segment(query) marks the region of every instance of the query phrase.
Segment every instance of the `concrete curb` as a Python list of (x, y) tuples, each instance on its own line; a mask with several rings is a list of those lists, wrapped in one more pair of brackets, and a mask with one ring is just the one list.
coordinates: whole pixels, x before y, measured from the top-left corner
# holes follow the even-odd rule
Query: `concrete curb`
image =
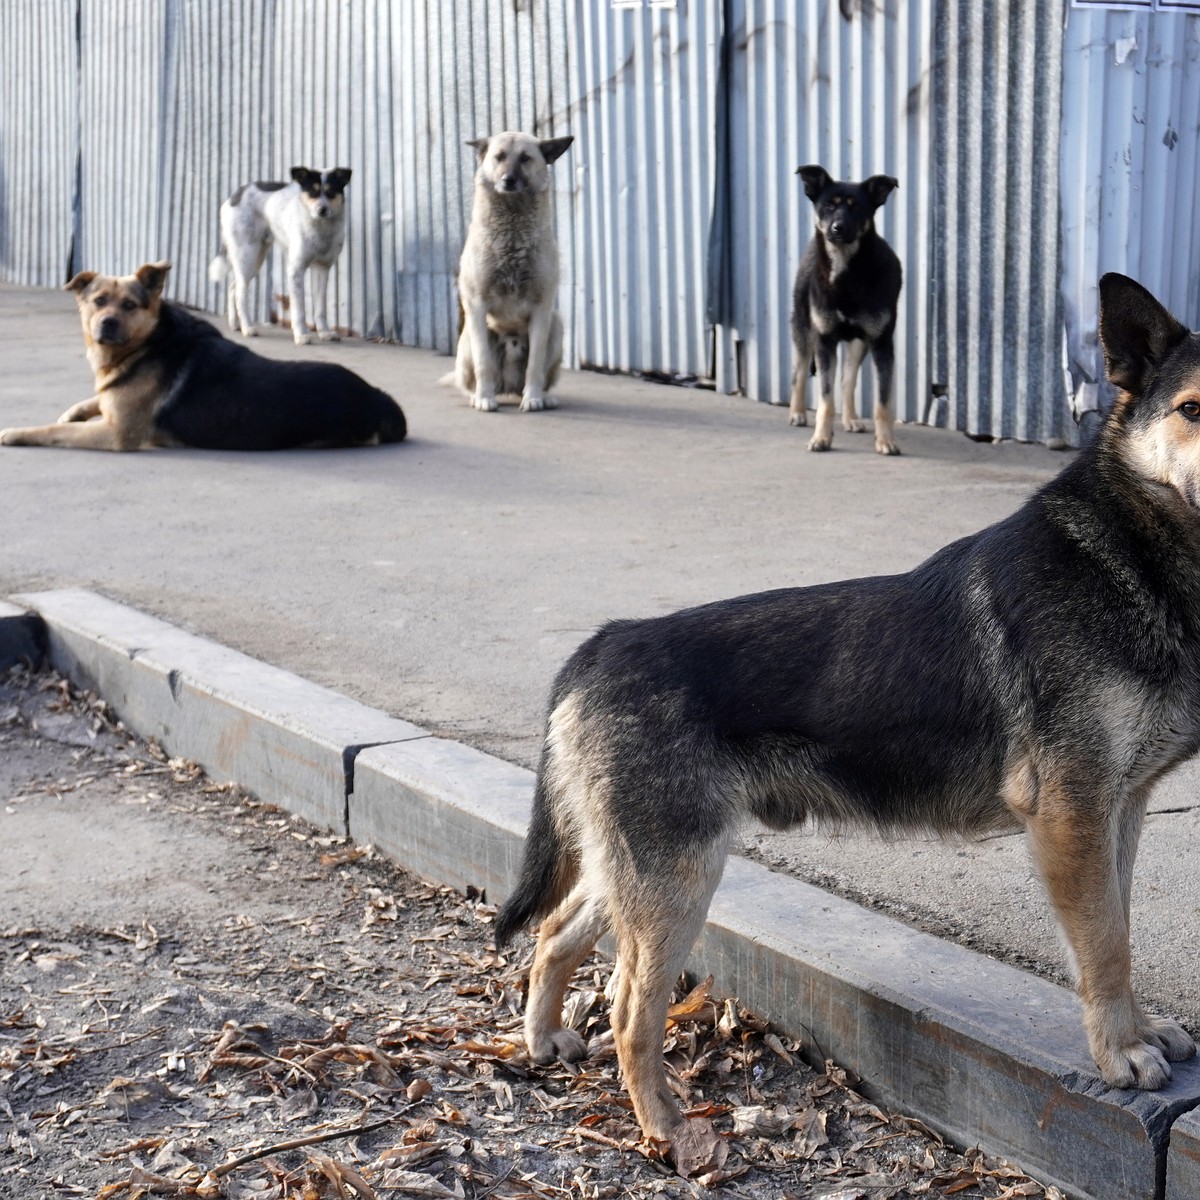
[(1196, 1200), (1200, 1195), (1200, 1113), (1193, 1111), (1182, 1116), (1172, 1128), (1167, 1162), (1165, 1200)]
[[(1115, 1092), (1102, 1084), (1090, 1059), (1072, 993), (742, 859), (731, 859), (692, 960), (693, 970), (716, 975), (719, 985), (861, 1077), (865, 1093), (915, 1115), (958, 1141), (1003, 1155), (1073, 1195), (1103, 1200), (1179, 1200), (1200, 1195), (1200, 1120), (1183, 1114), (1200, 1105), (1200, 1063), (1177, 1064), (1171, 1086), (1159, 1093)], [(294, 813), (373, 844), (408, 868), (440, 882), (485, 889), (493, 901), (505, 898), (515, 881), (532, 794), (532, 773), (427, 732), (119, 604), (81, 590), (15, 596), (43, 621), (47, 657), (61, 672), (98, 691), (132, 729)], [(22, 629), (29, 637), (29, 619), (0, 610), (0, 663)]]

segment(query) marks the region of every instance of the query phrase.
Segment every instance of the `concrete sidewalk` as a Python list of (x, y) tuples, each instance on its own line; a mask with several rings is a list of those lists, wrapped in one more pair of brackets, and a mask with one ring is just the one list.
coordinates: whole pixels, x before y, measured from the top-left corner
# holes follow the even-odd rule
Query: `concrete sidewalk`
[[(121, 456), (35, 449), (0, 449), (6, 503), (0, 516), (0, 594), (73, 586), (93, 588), (431, 730), (525, 766), (535, 759), (547, 687), (563, 657), (599, 623), (613, 617), (652, 614), (749, 590), (906, 569), (946, 542), (1005, 515), (1066, 460), (1039, 447), (977, 445), (954, 433), (902, 426), (902, 459), (874, 456), (869, 438), (838, 434), (832, 455), (811, 456), (782, 411), (739, 399), (588, 374), (567, 374), (556, 413), (481, 415), (436, 382), (450, 361), (425, 352), (358, 343), (296, 350), (281, 332), (259, 338), (256, 349), (276, 357), (336, 358), (392, 392), (406, 408), (413, 439), (388, 449), (251, 456), (179, 451)], [(1062, 956), (1019, 839), (998, 839), (966, 847), (752, 834), (747, 847), (767, 862), (905, 916), (923, 927), (1061, 978)], [(1190, 769), (1161, 790), (1146, 835), (1134, 894), (1137, 985), (1147, 999), (1200, 1028), (1200, 967), (1194, 951), (1198, 890), (1191, 864), (1197, 820)], [(0, 287), (0, 310), (7, 335), (0, 353), (0, 426), (45, 422), (91, 392), (73, 301), (66, 294)]]

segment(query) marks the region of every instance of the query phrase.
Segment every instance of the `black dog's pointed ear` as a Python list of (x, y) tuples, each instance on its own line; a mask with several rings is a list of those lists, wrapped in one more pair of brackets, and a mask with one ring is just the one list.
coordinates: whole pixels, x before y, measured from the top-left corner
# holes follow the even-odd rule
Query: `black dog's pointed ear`
[(1148, 290), (1134, 280), (1117, 273), (1108, 273), (1101, 278), (1099, 332), (1104, 354), (1107, 379), (1115, 386), (1136, 396), (1144, 391), (1157, 368), (1173, 348), (1188, 335), (1188, 329), (1171, 315)]
[(881, 206), (893, 190), (899, 187), (898, 180), (893, 177), (882, 175), (875, 175), (864, 181), (863, 186), (876, 207)]
[(84, 271), (78, 273), (69, 281), (64, 286), (64, 290), (75, 292), (79, 296), (92, 282), (96, 278), (98, 273), (94, 271)]
[(798, 167), (796, 173), (802, 177), (806, 196), (811, 200), (815, 200), (833, 181), (823, 167), (814, 164)]
[(478, 161), (482, 162), (486, 155), (489, 142), (489, 137), (484, 137), (468, 141), (465, 144), (474, 149), (476, 153)]
[(303, 166), (293, 166), (290, 173), (293, 181), (299, 184), (303, 187), (306, 186), (310, 179), (315, 173), (308, 168)]
[(547, 164), (552, 163), (564, 153), (574, 140), (573, 135), (540, 140), (539, 147)]
[(164, 260), (153, 264), (146, 264), (140, 267), (135, 274), (136, 278), (152, 295), (161, 292), (167, 275), (173, 265), (168, 261)]
[(352, 168), (346, 168), (338, 167), (328, 172), (329, 182), (338, 190), (344, 190), (350, 181), (352, 174)]

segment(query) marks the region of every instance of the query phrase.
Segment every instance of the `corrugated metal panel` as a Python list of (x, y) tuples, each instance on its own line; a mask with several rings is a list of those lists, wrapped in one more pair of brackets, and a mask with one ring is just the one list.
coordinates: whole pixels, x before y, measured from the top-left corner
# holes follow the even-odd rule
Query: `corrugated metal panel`
[[(398, 336), (405, 343), (451, 350), (456, 339), (458, 317), (453, 298), (453, 283), (470, 213), (475, 156), (465, 142), (507, 129), (522, 129), (544, 138), (571, 132), (565, 107), (567, 70), (565, 16), (560, 4), (539, 0), (500, 4), (477, 0), (420, 0), (404, 5), (392, 24), (393, 68), (398, 81), (390, 115), (397, 157), (394, 170), (398, 239), (395, 258)], [(561, 301), (570, 296), (573, 250), (570, 193), (574, 148), (552, 168), (562, 264)], [(563, 314), (568, 332), (573, 324), (569, 311)], [(566, 356), (572, 360), (569, 332)]]
[(0, 279), (29, 285), (58, 286), (68, 279), (75, 220), (74, 207), (79, 127), (77, 21), (77, 0), (38, 0), (34, 3), (0, 5)]
[(161, 177), (165, 129), (163, 121), (171, 20), (169, 7), (153, 0), (80, 0), (80, 233), (76, 251), (77, 264), (99, 272), (125, 274), (143, 262), (164, 257), (165, 247), (160, 234)]
[[(821, 163), (835, 178), (860, 180), (872, 174), (893, 174), (901, 184), (877, 215), (877, 227), (900, 256), (906, 274), (896, 341), (895, 412), (905, 420), (919, 419), (929, 393), (930, 233), (932, 222), (930, 84), (933, 21), (930, 3), (865, 3), (818, 0), (801, 5), (782, 0), (727, 0), (730, 46), (730, 182), (729, 247), (730, 309), (718, 343), (718, 387), (781, 405), (788, 402), (792, 356), (790, 326), (791, 291), (796, 268), (813, 231), (812, 208), (794, 171), (802, 164)], [(815, 389), (810, 385), (809, 404), (815, 404)]]
[[(331, 280), (331, 321), (354, 331), (452, 351), (458, 324), (452, 284), (469, 214), (474, 158), (466, 140), (512, 127), (548, 136), (568, 132), (566, 10), (559, 0), (244, 0), (80, 0), (79, 40), (75, 31), (76, 0), (0, 8), (5, 102), (0, 122), (4, 166), (0, 189), (36, 199), (36, 207), (6, 206), (0, 229), (0, 272), (26, 282), (61, 282), (71, 244), (76, 132), (82, 122), (77, 265), (124, 274), (146, 260), (169, 256), (175, 265), (169, 292), (188, 303), (224, 313), (226, 290), (207, 281), (207, 265), (219, 246), (217, 212), (221, 200), (250, 179), (287, 178), (292, 165), (352, 167), (347, 244)], [(573, 355), (573, 164), (570, 155), (555, 166), (569, 361)], [(285, 289), (278, 251), (256, 284), (252, 310), (264, 321)]]
[(1194, 329), (1200, 321), (1200, 16), (1177, 13), (1114, 12), (1071, 8), (1065, 37), (1061, 166), (1064, 248), (1063, 275), (1069, 364), (1077, 403), (1082, 410), (1096, 407), (1104, 392), (1095, 385), (1103, 379), (1103, 361), (1097, 337), (1098, 277), (1111, 269), (1137, 278)]
[(936, 128), (932, 159), (938, 200), (932, 249), (936, 380), (949, 387), (949, 410), (941, 420), (970, 433), (1034, 441), (1073, 436), (1063, 374), (1063, 313), (1060, 293), (1059, 156), (1063, 17), (1059, 6), (1024, 0), (980, 4), (969, 0), (945, 0), (937, 5), (934, 107)]
[(720, 41), (720, 5), (714, 0), (697, 0), (671, 8), (613, 9), (608, 3), (574, 0), (569, 30), (572, 89), (570, 125), (577, 138), (574, 162), (578, 181), (575, 295), (578, 360), (586, 365), (619, 370), (635, 369), (710, 375), (711, 345), (704, 309), (707, 253), (713, 205), (714, 146)]

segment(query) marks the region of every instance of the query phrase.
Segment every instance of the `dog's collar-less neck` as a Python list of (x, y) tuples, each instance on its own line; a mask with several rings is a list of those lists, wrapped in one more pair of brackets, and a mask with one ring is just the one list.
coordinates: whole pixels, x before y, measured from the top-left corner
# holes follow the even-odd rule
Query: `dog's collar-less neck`
[(93, 365), (97, 393), (101, 392), (128, 381), (143, 366), (148, 346), (144, 343), (111, 365)]

